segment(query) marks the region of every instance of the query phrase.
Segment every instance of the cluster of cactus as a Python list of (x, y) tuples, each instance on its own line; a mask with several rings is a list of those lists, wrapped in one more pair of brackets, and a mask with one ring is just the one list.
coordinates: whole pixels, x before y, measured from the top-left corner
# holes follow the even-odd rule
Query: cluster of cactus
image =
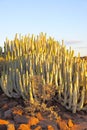
[(50, 37), (48, 38), (47, 39), (46, 34), (41, 33), (39, 36), (35, 37), (34, 35), (30, 36), (30, 35), (26, 36), (16, 35), (13, 41), (9, 41), (7, 38), (5, 44), (4, 42), (5, 63), (3, 66), (3, 72), (1, 78), (1, 86), (6, 95), (10, 97), (16, 97), (17, 95), (22, 96), (25, 100), (29, 100), (34, 103), (35, 100), (40, 101), (45, 100), (46, 94), (46, 87), (50, 87), (48, 88), (51, 89), (53, 88), (50, 86), (55, 86), (56, 89), (52, 90), (54, 91), (54, 94), (56, 90), (58, 94), (58, 101), (68, 109), (75, 113), (75, 112), (83, 109), (87, 109), (86, 107), (87, 103), (87, 63), (86, 61), (81, 59), (79, 54), (77, 58), (74, 55), (74, 51), (70, 48), (68, 51), (62, 40), (62, 45), (57, 41)]

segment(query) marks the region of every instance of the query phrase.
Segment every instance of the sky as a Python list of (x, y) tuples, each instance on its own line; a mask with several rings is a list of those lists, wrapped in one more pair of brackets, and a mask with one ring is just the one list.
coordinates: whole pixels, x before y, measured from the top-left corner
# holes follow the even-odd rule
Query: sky
[(4, 47), (4, 42), (7, 36), (11, 41), (13, 39), (16, 33), (18, 33), (24, 35), (28, 34), (28, 33), (37, 35), (41, 32), (47, 33), (48, 36), (51, 36), (55, 38), (55, 40), (59, 41), (60, 43), (63, 39), (64, 41), (64, 42), (68, 49), (71, 46), (75, 51), (75, 55), (77, 55), (77, 52), (80, 52), (81, 56), (87, 56), (87, 0), (0, 0), (0, 46)]

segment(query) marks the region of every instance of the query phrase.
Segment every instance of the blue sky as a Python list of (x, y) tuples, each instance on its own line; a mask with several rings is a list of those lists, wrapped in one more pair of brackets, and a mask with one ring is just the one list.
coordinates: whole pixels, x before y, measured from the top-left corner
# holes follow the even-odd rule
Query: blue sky
[(67, 47), (71, 46), (73, 50), (74, 48), (75, 50), (75, 52), (80, 52), (82, 56), (85, 55), (87, 56), (87, 0), (0, 0), (0, 46), (3, 46), (4, 44), (5, 38), (8, 37), (9, 39), (13, 39), (15, 35), (15, 33), (20, 33), (24, 35), (30, 33), (30, 34), (35, 33), (33, 34), (38, 34), (41, 32), (45, 32), (50, 36), (54, 37), (57, 40), (61, 41), (62, 39), (64, 40)]

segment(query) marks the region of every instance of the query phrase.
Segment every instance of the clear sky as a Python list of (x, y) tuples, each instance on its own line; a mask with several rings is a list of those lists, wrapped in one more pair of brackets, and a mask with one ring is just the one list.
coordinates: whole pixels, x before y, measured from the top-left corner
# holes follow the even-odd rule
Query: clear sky
[(0, 0), (0, 46), (3, 46), (4, 44), (5, 38), (8, 37), (9, 39), (13, 39), (15, 34), (16, 33), (20, 33), (24, 35), (30, 33), (30, 34), (35, 33), (33, 34), (38, 34), (41, 32), (45, 32), (50, 36), (54, 37), (57, 40), (61, 41), (62, 39), (64, 40), (67, 47), (71, 46), (73, 50), (74, 48), (75, 50), (75, 52), (80, 51), (81, 55), (86, 55), (87, 57), (87, 0)]

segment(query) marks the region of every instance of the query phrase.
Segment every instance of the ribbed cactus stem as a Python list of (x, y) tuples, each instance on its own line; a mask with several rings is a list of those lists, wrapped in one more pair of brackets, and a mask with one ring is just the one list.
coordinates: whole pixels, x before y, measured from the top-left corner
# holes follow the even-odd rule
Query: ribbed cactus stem
[(72, 106), (72, 109), (73, 113), (76, 113), (77, 103), (77, 88), (76, 83), (74, 83), (73, 94), (73, 99), (72, 104), (73, 102)]
[(77, 110), (81, 110), (83, 107), (84, 103), (85, 91), (84, 87), (83, 87), (81, 92), (80, 101), (80, 102), (77, 106)]
[(8, 79), (7, 75), (3, 74), (1, 77), (1, 87), (4, 92), (8, 97), (13, 97), (9, 94), (8, 90), (9, 85), (8, 87), (9, 84), (8, 83)]
[(56, 72), (55, 75), (55, 84), (58, 90), (58, 72)]
[(31, 81), (30, 83), (30, 87), (29, 91), (30, 97), (30, 102), (33, 103), (34, 103), (33, 93), (31, 85)]
[(78, 81), (78, 72), (76, 72), (76, 80), (74, 84), (73, 93), (73, 113), (76, 113), (77, 104), (78, 96), (77, 98), (78, 94), (78, 86), (79, 88), (78, 84), (79, 86)]
[(61, 96), (62, 84), (62, 80), (61, 73), (61, 69), (59, 69), (59, 85), (58, 94), (59, 100), (61, 100)]
[(69, 97), (70, 95), (69, 100), (69, 110), (72, 106), (72, 101), (73, 93), (73, 89), (72, 82), (70, 82), (69, 88), (70, 86), (69, 93)]

